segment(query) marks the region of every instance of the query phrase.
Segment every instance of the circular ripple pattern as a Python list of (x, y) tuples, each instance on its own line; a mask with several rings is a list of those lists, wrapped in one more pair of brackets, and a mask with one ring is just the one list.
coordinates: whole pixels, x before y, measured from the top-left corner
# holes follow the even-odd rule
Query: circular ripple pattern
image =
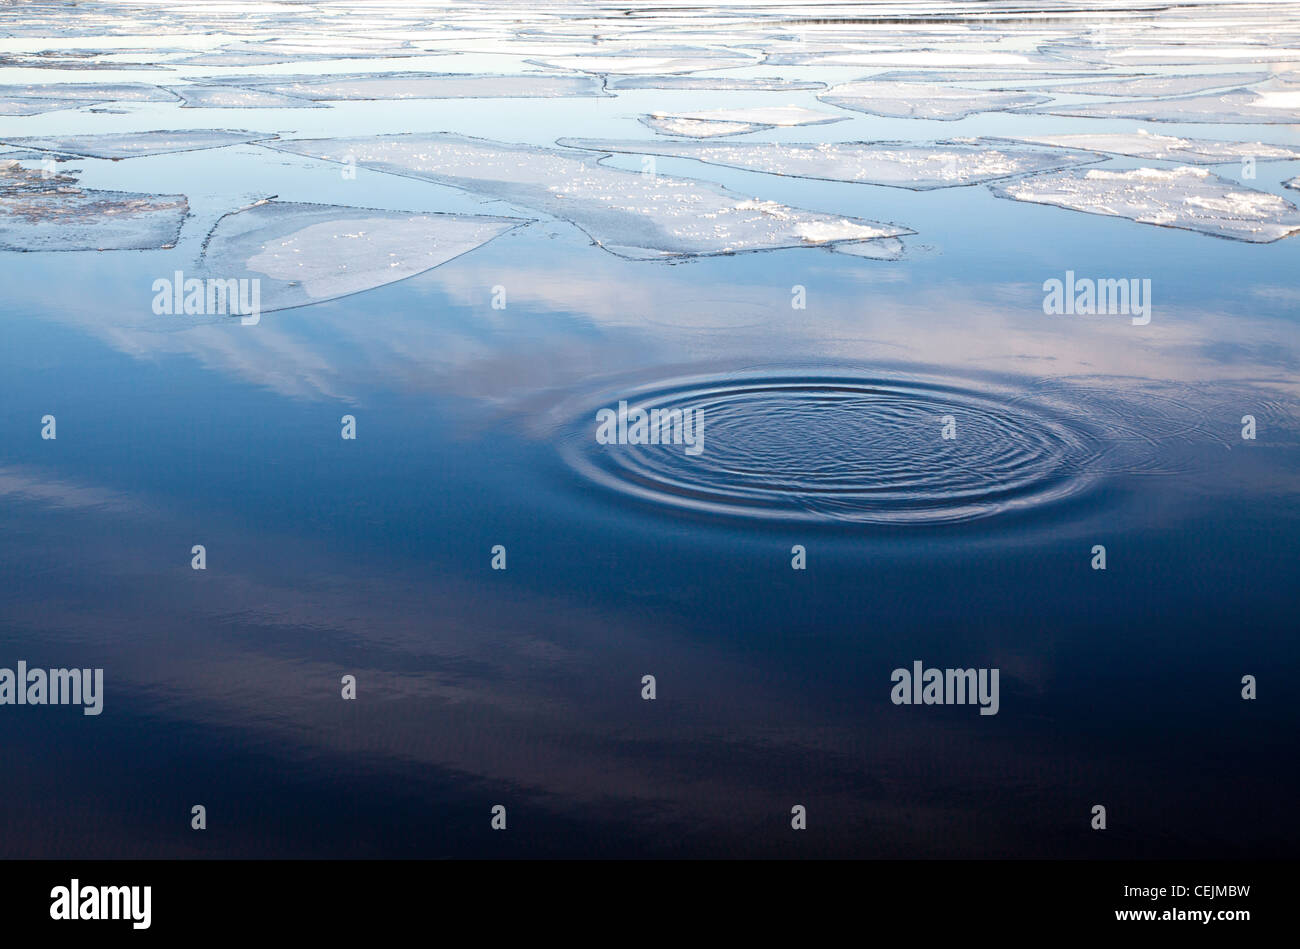
[[(698, 411), (703, 417), (703, 449), (693, 456), (680, 444), (599, 444), (594, 411), (562, 444), (567, 462), (587, 478), (616, 492), (660, 504), (717, 514), (815, 522), (852, 522), (893, 524), (957, 522), (1045, 504), (1079, 493), (1089, 484), (1090, 459), (1096, 457), (1097, 438), (1045, 401), (1031, 401), (1022, 393), (913, 381), (902, 382), (831, 376), (747, 377), (734, 376), (624, 394), (629, 409)], [(955, 438), (942, 438), (945, 416), (951, 416)], [(603, 406), (616, 409), (617, 399)]]

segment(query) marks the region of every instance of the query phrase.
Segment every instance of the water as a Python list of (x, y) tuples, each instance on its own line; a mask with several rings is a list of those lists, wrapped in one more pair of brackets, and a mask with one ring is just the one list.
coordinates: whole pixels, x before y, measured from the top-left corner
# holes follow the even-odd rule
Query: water
[[(804, 210), (906, 227), (900, 260), (868, 260), (816, 246), (662, 261), (621, 258), (562, 217), (512, 199), (243, 144), (122, 160), (79, 158), (58, 165), (84, 188), (188, 198), (189, 216), (173, 249), (0, 253), (0, 667), (103, 667), (104, 711), (0, 705), (0, 856), (477, 856), (1253, 857), (1292, 854), (1297, 843), (1295, 562), (1300, 534), (1297, 239), (1255, 244), (999, 198), (983, 185), (925, 191), (779, 176), (659, 156), (654, 170)], [(195, 268), (206, 237), (224, 215), (271, 196), (280, 202), (532, 220), (426, 272), (364, 292), (239, 319), (153, 313), (153, 281)], [(331, 101), (325, 109), (201, 109), (144, 100), (0, 119), (3, 138), (187, 129), (241, 129), (293, 139), (443, 131), (553, 149), (557, 138), (660, 139), (638, 121), (644, 114), (795, 105), (828, 112), (816, 92), (613, 88), (614, 98)], [(566, 74), (526, 62), (576, 55), (558, 45), (605, 29), (608, 43), (764, 48), (863, 44), (861, 24), (812, 24), (825, 10), (721, 6), (703, 41), (677, 35), (695, 9), (636, 17), (637, 33), (596, 6), (568, 6), (522, 30), (492, 7), (431, 11), (403, 4), (354, 33), (419, 36), (401, 58), (300, 61), (228, 70), (252, 76), (418, 71)], [(179, 61), (253, 29), (301, 39), (324, 12), (259, 3), (241, 15), (150, 5), (26, 13), (2, 52), (119, 45), (173, 70), (0, 67), (0, 83), (180, 82), (225, 71)], [(1132, 131), (1300, 146), (1297, 124), (1182, 124), (989, 112), (950, 122), (845, 113), (842, 123), (763, 130), (725, 142), (932, 141)], [(947, 40), (902, 33), (891, 49), (1014, 49), (1098, 34), (1115, 49), (1138, 46), (1120, 10), (1083, 24), (1050, 12), (993, 40), (958, 17)], [(1000, 710), (892, 704), (890, 672), (920, 658), (927, 666), (1001, 669)], [(596, 443), (596, 411), (619, 404), (703, 411), (705, 449)], [(1044, 315), (1042, 283), (1077, 276), (1151, 280), (1152, 317)], [(873, 73), (866, 65), (731, 65), (709, 74), (845, 83)], [(1203, 166), (1235, 183), (1293, 200), (1294, 160)], [(1204, 15), (1244, 17), (1267, 49), (1295, 46), (1297, 11), (1272, 6), (1267, 22), (1211, 4)], [(1174, 13), (1144, 13), (1173, 38), (1203, 36)], [(1124, 72), (1244, 71), (1243, 65), (1135, 67)], [(1095, 168), (1175, 167), (1170, 162), (1108, 157)], [(639, 173), (642, 156), (625, 154), (603, 164)], [(1108, 807), (1107, 831), (1089, 829), (1093, 804)], [(508, 807), (508, 831), (490, 829), (492, 805)], [(1259, 699), (1243, 702), (1241, 676), (1258, 677)], [(790, 829), (793, 805), (807, 806), (808, 831)], [(194, 804), (207, 807), (208, 830), (189, 828)], [(356, 676), (357, 700), (341, 699), (342, 676)], [(642, 676), (656, 676), (657, 699), (642, 700)], [(40, 438), (44, 415), (57, 417), (57, 439)], [(192, 546), (202, 544), (207, 570), (191, 570)]]

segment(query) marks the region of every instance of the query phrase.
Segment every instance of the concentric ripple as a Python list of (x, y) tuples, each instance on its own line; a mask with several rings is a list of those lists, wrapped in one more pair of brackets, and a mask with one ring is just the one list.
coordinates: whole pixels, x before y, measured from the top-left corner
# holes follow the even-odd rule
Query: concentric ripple
[(618, 400), (627, 401), (628, 410), (698, 412), (704, 420), (702, 450), (692, 455), (683, 444), (600, 444), (595, 411), (574, 423), (560, 447), (567, 462), (584, 477), (614, 492), (673, 507), (733, 516), (802, 521), (905, 524), (958, 522), (1051, 503), (1082, 492), (1090, 483), (1099, 440), (1070, 413), (1022, 391), (968, 387), (917, 379), (893, 380), (831, 375), (737, 375), (689, 380), (611, 395), (602, 407), (618, 410)]

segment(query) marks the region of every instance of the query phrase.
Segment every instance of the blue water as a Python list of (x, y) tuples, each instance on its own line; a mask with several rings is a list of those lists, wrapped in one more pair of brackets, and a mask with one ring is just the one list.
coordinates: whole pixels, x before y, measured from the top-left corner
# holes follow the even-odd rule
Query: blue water
[[(657, 168), (799, 207), (904, 224), (917, 232), (901, 261), (862, 260), (813, 247), (665, 263), (619, 259), (564, 220), (541, 220), (412, 279), (310, 307), (266, 313), (257, 327), (152, 315), (150, 283), (187, 265), (214, 218), (257, 197), (415, 211), (544, 215), (416, 180), (329, 165), (249, 145), (115, 162), (79, 158), (82, 186), (189, 195), (192, 216), (175, 251), (0, 253), (0, 665), (103, 667), (107, 694), (98, 718), (67, 708), (0, 707), (0, 856), (479, 856), (1250, 857), (1292, 854), (1297, 844), (1295, 566), (1300, 547), (1299, 238), (1258, 245), (996, 198), (982, 186), (928, 192), (785, 178), (660, 157)], [(173, 104), (127, 104), (125, 116), (72, 111), (0, 120), (5, 136), (178, 128), (244, 128), (292, 137), (443, 130), (546, 145), (563, 136), (650, 138), (635, 116), (652, 109), (819, 103), (813, 94), (633, 91), (608, 99), (338, 103), (324, 110), (182, 110)], [(953, 123), (846, 115), (845, 123), (757, 133), (741, 141), (931, 140), (953, 136), (1130, 130), (1141, 123), (988, 113)], [(602, 452), (592, 437), (596, 410), (642, 390), (707, 412), (704, 456)], [(1000, 668), (1001, 711), (892, 705), (889, 673), (918, 659), (930, 666)], [(1041, 284), (1065, 273), (1152, 280), (1153, 318), (1044, 316)], [(1150, 126), (1160, 133), (1299, 145), (1298, 126)], [(1261, 162), (1251, 187), (1285, 196), (1295, 162)], [(869, 70), (756, 67), (739, 73), (848, 80)], [(51, 71), (6, 69), (7, 81), (55, 81)], [(939, 416), (956, 414), (958, 439), (938, 440)], [(1108, 830), (1089, 829), (1092, 805), (1108, 807)], [(508, 807), (507, 832), (490, 829), (492, 805)], [(808, 831), (790, 830), (793, 805), (807, 806)], [(208, 830), (190, 830), (192, 805), (207, 807)], [(1259, 699), (1241, 699), (1242, 675), (1258, 677)], [(356, 416), (357, 440), (339, 438), (343, 414)], [(192, 545), (206, 546), (207, 570), (190, 569)], [(342, 676), (357, 676), (357, 700), (341, 700)], [(44, 414), (57, 416), (57, 440), (39, 437)], [(657, 699), (640, 698), (645, 674), (657, 677)], [(1096, 544), (1107, 547), (1107, 570), (1091, 569)], [(807, 570), (791, 569), (793, 546), (806, 548)], [(806, 287), (807, 309), (791, 309), (793, 286)], [(507, 548), (507, 570), (491, 569), (496, 544)], [(1246, 414), (1257, 417), (1257, 439), (1240, 437)], [(1153, 165), (1117, 157), (1097, 168)], [(145, 72), (103, 78), (162, 82)]]

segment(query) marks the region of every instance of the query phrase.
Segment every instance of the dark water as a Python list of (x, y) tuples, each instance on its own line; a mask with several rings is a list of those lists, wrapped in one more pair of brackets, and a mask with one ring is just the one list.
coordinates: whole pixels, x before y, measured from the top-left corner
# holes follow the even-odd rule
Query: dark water
[[(875, 262), (809, 248), (666, 263), (620, 260), (562, 221), (541, 221), (412, 279), (332, 302), (265, 314), (257, 328), (151, 315), (149, 282), (175, 269), (173, 251), (0, 254), (0, 666), (104, 668), (104, 714), (63, 707), (0, 707), (0, 856), (479, 856), (1250, 857), (1291, 855), (1298, 846), (1295, 561), (1300, 548), (1297, 241), (1254, 245), (999, 199), (980, 187), (922, 192), (765, 176), (664, 159), (658, 167), (804, 207), (905, 223), (919, 232), (904, 260)], [(200, 212), (247, 190), (354, 206), (503, 213), (495, 202), (377, 173), (344, 183), (335, 168), (246, 147), (80, 165), (97, 185), (186, 191)], [(1041, 283), (1065, 272), (1153, 280), (1153, 318), (1044, 316)], [(633, 132), (628, 102), (601, 118), (548, 102), (530, 127), (514, 120), (535, 106), (514, 100), (443, 115), (508, 140)], [(595, 443), (596, 410), (619, 403), (703, 411), (705, 450)], [(926, 666), (1000, 669), (1000, 711), (891, 703), (891, 670)], [(771, 133), (782, 140), (999, 133), (1031, 117), (993, 114), (956, 123), (870, 119)], [(1218, 126), (1179, 133), (1296, 144), (1296, 127)], [(1273, 162), (1250, 184), (1279, 195), (1300, 162)], [(327, 119), (349, 130), (373, 117), (373, 104), (344, 103)], [(240, 113), (229, 127), (285, 127), (287, 112)], [(207, 807), (208, 830), (190, 830), (192, 805)], [(508, 831), (490, 829), (494, 804), (508, 808)], [(791, 831), (792, 806), (807, 807), (807, 832)], [(1104, 834), (1088, 826), (1094, 804), (1109, 812)], [(1258, 677), (1258, 700), (1242, 700), (1242, 676)], [(192, 545), (206, 546), (207, 570), (190, 569)], [(57, 440), (39, 437), (44, 414), (57, 416)], [(356, 416), (357, 439), (340, 439), (342, 415)], [(356, 676), (357, 700), (340, 698), (342, 676)], [(657, 699), (642, 700), (642, 676), (656, 676)], [(507, 570), (492, 570), (493, 546), (506, 547)], [(496, 285), (510, 291), (506, 310), (490, 306)], [(1242, 439), (1242, 416), (1257, 418), (1257, 438)], [(791, 308), (793, 286), (806, 287), (807, 309)]]

